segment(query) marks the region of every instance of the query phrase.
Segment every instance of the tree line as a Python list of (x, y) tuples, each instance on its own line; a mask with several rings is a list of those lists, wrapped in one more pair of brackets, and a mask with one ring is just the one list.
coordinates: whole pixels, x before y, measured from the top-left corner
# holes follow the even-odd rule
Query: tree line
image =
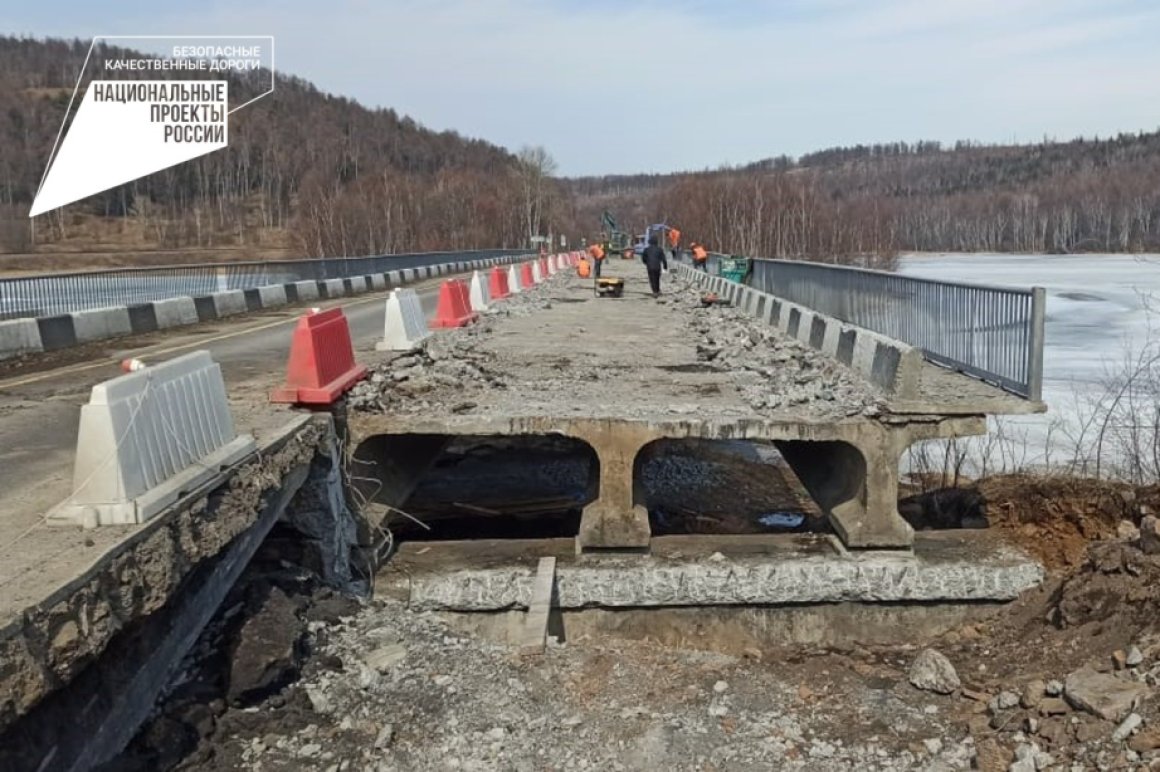
[(886, 265), (898, 251), (1027, 252), (1047, 253), (1160, 251), (1160, 132), (1027, 145), (988, 145), (964, 141), (947, 148), (934, 141), (832, 148), (794, 159), (782, 155), (740, 167), (665, 176), (649, 175), (587, 178), (566, 183), (585, 223), (595, 223), (602, 209), (618, 205), (638, 215), (640, 224), (665, 220), (677, 224), (688, 237), (699, 239), (722, 251), (776, 257), (845, 261), (855, 259)]
[[(247, 246), (264, 233), (281, 233), (302, 255), (353, 255), (405, 251), (521, 245), (560, 212), (549, 156), (542, 149), (526, 148), (518, 154), (450, 131), (435, 132), (390, 109), (367, 109), (352, 100), (324, 93), (302, 79), (278, 75), (275, 93), (231, 115), (229, 147), (94, 196), (37, 218), (30, 225), (27, 214), (87, 52), (89, 42), (0, 37), (0, 251), (15, 252), (68, 240), (85, 223), (131, 223), (141, 233), (142, 245), (160, 248)], [(268, 88), (270, 71), (230, 75), (231, 104), (240, 104)], [(142, 55), (102, 44), (92, 59)]]
[[(100, 239), (100, 233), (133, 230), (143, 248), (250, 247), (272, 234), (302, 256), (380, 254), (404, 251), (527, 246), (533, 236), (567, 235), (570, 243), (599, 236), (601, 212), (611, 210), (623, 228), (639, 234), (650, 223), (667, 221), (716, 250), (743, 254), (889, 265), (897, 251), (1129, 252), (1160, 251), (1160, 132), (1024, 145), (988, 145), (965, 141), (946, 146), (934, 141), (902, 142), (823, 149), (796, 159), (781, 155), (741, 166), (682, 173), (559, 178), (552, 157), (541, 147), (506, 149), (449, 131), (435, 132), (390, 109), (367, 109), (353, 100), (324, 93), (302, 79), (278, 75), (276, 94), (231, 115), (230, 147), (135, 181), (29, 221), (27, 214), (86, 54), (88, 42), (0, 37), (0, 252), (17, 252)], [(230, 94), (243, 102), (268, 87), (269, 72), (231, 75)], [(95, 58), (141, 55), (100, 45)]]

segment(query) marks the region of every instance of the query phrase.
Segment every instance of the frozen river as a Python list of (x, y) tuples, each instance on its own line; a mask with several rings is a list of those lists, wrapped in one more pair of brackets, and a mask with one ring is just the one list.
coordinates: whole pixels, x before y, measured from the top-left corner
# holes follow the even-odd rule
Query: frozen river
[(1047, 416), (1018, 420), (1016, 425), (1026, 428), (1041, 457), (1046, 437), (1046, 426), (1056, 419), (1053, 459), (1069, 442), (1060, 432), (1062, 420), (1074, 435), (1082, 408), (1077, 408), (1077, 396), (1081, 403), (1104, 393), (1102, 382), (1130, 356), (1138, 355), (1148, 342), (1151, 328), (1160, 331), (1160, 255), (1102, 255), (920, 254), (901, 257), (900, 273), (942, 280), (986, 283), (1021, 287), (1044, 286), (1047, 292), (1043, 397), (1050, 407)]

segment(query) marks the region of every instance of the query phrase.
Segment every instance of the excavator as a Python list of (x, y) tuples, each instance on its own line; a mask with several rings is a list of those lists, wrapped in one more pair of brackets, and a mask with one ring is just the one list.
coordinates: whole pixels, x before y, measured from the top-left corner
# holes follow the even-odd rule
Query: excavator
[(631, 259), (633, 256), (630, 238), (629, 234), (619, 230), (617, 223), (611, 213), (605, 210), (602, 215), (602, 235), (609, 253), (619, 253), (624, 259)]

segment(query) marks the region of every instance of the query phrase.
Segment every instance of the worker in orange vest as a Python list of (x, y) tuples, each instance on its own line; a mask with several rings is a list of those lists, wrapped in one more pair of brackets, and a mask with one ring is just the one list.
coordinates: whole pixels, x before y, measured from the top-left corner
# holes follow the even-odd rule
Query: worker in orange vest
[(691, 245), (693, 256), (694, 267), (699, 270), (707, 272), (707, 262), (708, 254), (705, 248), (700, 244), (692, 241)]
[(669, 227), (667, 234), (667, 238), (671, 249), (674, 262), (678, 260), (679, 245), (681, 234), (680, 230), (674, 227)]
[(602, 245), (597, 242), (588, 247), (588, 253), (593, 257), (593, 271), (595, 279), (599, 279), (601, 275), (601, 267), (606, 255)]

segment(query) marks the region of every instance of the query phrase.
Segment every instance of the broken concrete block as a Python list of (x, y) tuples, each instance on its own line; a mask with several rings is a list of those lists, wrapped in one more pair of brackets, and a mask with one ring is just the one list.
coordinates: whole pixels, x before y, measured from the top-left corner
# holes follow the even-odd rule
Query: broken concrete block
[(1143, 684), (1119, 678), (1109, 673), (1099, 673), (1089, 668), (1084, 668), (1067, 675), (1064, 693), (1067, 701), (1077, 708), (1109, 721), (1119, 722), (1129, 714), (1138, 702), (1147, 696), (1150, 690)]
[(954, 667), (946, 657), (934, 649), (924, 649), (917, 657), (911, 667), (909, 674), (909, 682), (917, 688), (941, 694), (950, 694), (962, 685)]

